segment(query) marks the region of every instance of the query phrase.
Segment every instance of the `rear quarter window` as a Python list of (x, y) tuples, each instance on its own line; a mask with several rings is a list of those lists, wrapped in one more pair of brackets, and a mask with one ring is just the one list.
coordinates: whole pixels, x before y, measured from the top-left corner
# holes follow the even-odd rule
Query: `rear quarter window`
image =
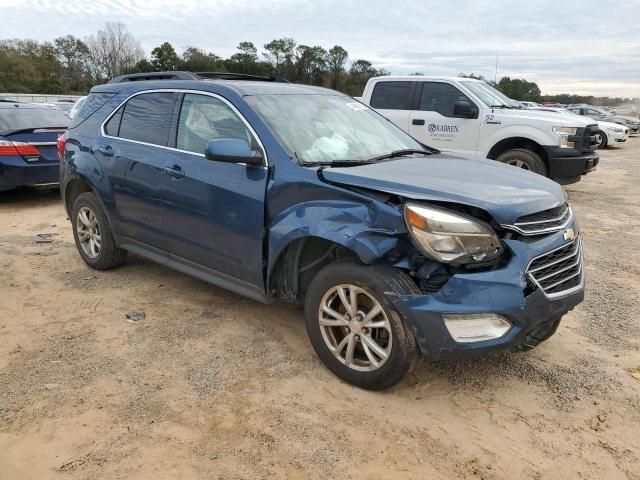
[(87, 119), (108, 101), (115, 96), (115, 93), (101, 92), (99, 93), (90, 93), (71, 121), (69, 128), (75, 128)]
[(411, 106), (412, 82), (404, 81), (384, 81), (376, 83), (371, 97), (370, 106), (377, 109), (402, 110), (410, 110)]

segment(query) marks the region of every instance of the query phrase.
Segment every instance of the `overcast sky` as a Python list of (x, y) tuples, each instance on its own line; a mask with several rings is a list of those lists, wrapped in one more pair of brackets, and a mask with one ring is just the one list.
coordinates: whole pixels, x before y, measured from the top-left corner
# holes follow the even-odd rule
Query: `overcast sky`
[(498, 54), (498, 77), (509, 75), (536, 81), (544, 93), (571, 93), (640, 97), (640, 0), (596, 1), (522, 0), (442, 0), (436, 1), (344, 0), (0, 0), (0, 38), (29, 38), (48, 41), (68, 33), (83, 38), (96, 32), (107, 22), (123, 21), (148, 53), (163, 41), (170, 41), (179, 52), (188, 46), (196, 46), (223, 56), (231, 55), (240, 41), (252, 41), (262, 52), (262, 45), (275, 38), (292, 37), (300, 44), (320, 45), (326, 48), (339, 44), (349, 52), (350, 60), (364, 58), (394, 74), (422, 73), (454, 75), (473, 72), (493, 79)]

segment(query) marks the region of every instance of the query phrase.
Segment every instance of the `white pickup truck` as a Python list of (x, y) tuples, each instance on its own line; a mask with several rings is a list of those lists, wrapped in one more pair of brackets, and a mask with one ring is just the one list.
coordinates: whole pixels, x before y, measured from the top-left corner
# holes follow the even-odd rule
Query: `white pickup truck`
[(581, 176), (595, 169), (599, 161), (595, 135), (599, 128), (594, 121), (554, 113), (515, 108), (510, 99), (483, 81), (468, 78), (423, 76), (385, 76), (371, 78), (367, 83), (360, 101), (373, 108), (425, 145), (442, 150), (460, 153), (466, 155), (477, 155), (506, 163), (550, 177), (561, 183), (570, 183), (579, 180)]

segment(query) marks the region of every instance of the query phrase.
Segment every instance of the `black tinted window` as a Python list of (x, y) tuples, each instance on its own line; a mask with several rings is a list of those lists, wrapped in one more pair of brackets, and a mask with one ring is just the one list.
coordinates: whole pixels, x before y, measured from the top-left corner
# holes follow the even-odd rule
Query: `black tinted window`
[(83, 122), (116, 94), (112, 93), (90, 93), (86, 98), (71, 122), (70, 128), (74, 128)]
[(117, 112), (113, 115), (105, 125), (105, 134), (112, 136), (119, 136), (119, 130), (123, 111), (125, 107), (120, 107)]
[(411, 102), (412, 82), (404, 81), (384, 81), (376, 84), (373, 91), (370, 104), (372, 108), (380, 109), (411, 110)]
[(119, 137), (131, 140), (164, 146), (167, 144), (171, 120), (175, 102), (176, 94), (163, 92), (142, 94), (133, 98), (126, 103), (120, 124)]
[(186, 94), (183, 102), (178, 125), (176, 148), (202, 154), (208, 141), (214, 139), (240, 139), (246, 141), (250, 146), (252, 136), (242, 121), (232, 109), (222, 101), (210, 96), (194, 94)]
[(22, 106), (18, 104), (17, 108), (14, 104), (6, 103), (0, 110), (0, 131), (16, 130), (34, 128), (66, 128), (70, 122), (67, 116), (51, 107), (42, 107)]
[(463, 93), (454, 86), (448, 83), (432, 82), (423, 82), (419, 108), (422, 111), (433, 111), (447, 117), (453, 117), (453, 111), (455, 103), (462, 101), (472, 103)]

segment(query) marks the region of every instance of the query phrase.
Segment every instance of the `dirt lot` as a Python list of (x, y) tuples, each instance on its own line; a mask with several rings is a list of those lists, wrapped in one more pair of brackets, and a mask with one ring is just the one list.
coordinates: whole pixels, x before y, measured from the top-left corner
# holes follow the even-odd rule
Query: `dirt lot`
[[(300, 312), (287, 304), (266, 307), (137, 258), (118, 270), (100, 273), (87, 268), (77, 254), (63, 209), (56, 193), (23, 192), (0, 195), (0, 479), (92, 478), (163, 479), (366, 478), (601, 479), (640, 478), (640, 213), (640, 138), (631, 138), (627, 146), (603, 151), (600, 169), (567, 190), (583, 229), (588, 277), (587, 300), (564, 319), (557, 334), (534, 351), (455, 363), (421, 364), (402, 384), (387, 392), (375, 393), (359, 390), (337, 380), (319, 363), (308, 342)], [(145, 311), (145, 320), (131, 324), (123, 318), (128, 311)]]

